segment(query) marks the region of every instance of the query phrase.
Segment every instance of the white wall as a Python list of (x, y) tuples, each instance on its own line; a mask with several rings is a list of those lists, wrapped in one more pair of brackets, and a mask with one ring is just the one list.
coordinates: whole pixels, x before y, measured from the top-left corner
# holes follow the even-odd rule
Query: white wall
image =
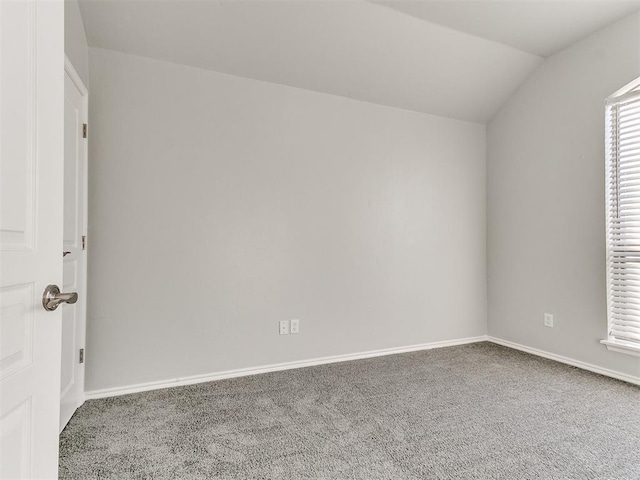
[(65, 0), (64, 8), (65, 12), (65, 53), (73, 65), (86, 87), (89, 88), (89, 61), (88, 57), (89, 53), (85, 31), (77, 0)]
[[(475, 336), (486, 334), (485, 203), (485, 126), (460, 122), (93, 48), (90, 52), (91, 92), (89, 269), (87, 390), (97, 389), (294, 360)], [(300, 318), (300, 335), (278, 336), (278, 320)]]
[[(604, 99), (640, 74), (640, 24), (637, 14), (615, 24), (547, 59), (501, 110), (488, 127), (488, 275), (489, 335), (627, 374), (640, 376), (640, 359), (608, 351), (598, 342), (606, 337), (605, 232), (604, 193)], [(543, 326), (543, 312), (555, 314), (555, 327), (551, 329)]]

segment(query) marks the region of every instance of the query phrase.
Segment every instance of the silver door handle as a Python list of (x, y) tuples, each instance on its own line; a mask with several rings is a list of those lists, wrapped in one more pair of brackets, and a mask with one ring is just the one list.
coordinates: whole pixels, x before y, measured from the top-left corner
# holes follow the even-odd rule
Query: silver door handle
[(56, 310), (58, 306), (62, 303), (67, 303), (72, 304), (76, 303), (78, 299), (78, 295), (76, 292), (68, 293), (61, 293), (58, 286), (54, 285), (48, 285), (45, 290), (43, 294), (42, 301), (43, 306), (47, 311), (51, 311)]

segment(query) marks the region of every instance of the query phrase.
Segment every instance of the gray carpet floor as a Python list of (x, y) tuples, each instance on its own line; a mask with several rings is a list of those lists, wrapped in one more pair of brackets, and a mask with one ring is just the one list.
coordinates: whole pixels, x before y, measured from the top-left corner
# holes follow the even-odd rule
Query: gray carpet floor
[(547, 360), (488, 343), (468, 345), (340, 363), (154, 391), (86, 402), (76, 413), (60, 437), (60, 477), (71, 479), (119, 478), (258, 479), (640, 479), (640, 388)]

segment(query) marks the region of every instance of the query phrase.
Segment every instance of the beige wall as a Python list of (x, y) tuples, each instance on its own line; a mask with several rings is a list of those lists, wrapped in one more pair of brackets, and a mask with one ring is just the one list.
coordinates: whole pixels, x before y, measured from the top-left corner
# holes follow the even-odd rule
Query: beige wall
[[(91, 84), (89, 310), (87, 352), (87, 390), (91, 390), (317, 357), (478, 336), (486, 334), (485, 205), (485, 126), (440, 118), (103, 50), (90, 50)], [(278, 320), (300, 318), (300, 335), (278, 336)]]
[(88, 47), (84, 27), (77, 0), (65, 0), (65, 53), (73, 65), (86, 87), (89, 88), (89, 70)]
[[(640, 18), (635, 15), (596, 33), (546, 60), (521, 87), (488, 126), (487, 190), (488, 194), (488, 277), (489, 335), (630, 375), (640, 376), (640, 358), (607, 351), (599, 342), (607, 334), (606, 303), (604, 181), (604, 103), (606, 97), (640, 75)], [(543, 327), (544, 312), (555, 314), (555, 328)]]

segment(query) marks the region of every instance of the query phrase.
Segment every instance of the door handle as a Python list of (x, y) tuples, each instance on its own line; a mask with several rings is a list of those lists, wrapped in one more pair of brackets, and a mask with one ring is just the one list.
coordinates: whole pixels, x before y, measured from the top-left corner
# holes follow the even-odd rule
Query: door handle
[(51, 311), (56, 310), (61, 303), (65, 303), (72, 304), (76, 303), (78, 299), (78, 295), (76, 292), (68, 293), (61, 293), (58, 286), (54, 285), (48, 285), (45, 290), (43, 294), (42, 301), (43, 306), (47, 311)]

